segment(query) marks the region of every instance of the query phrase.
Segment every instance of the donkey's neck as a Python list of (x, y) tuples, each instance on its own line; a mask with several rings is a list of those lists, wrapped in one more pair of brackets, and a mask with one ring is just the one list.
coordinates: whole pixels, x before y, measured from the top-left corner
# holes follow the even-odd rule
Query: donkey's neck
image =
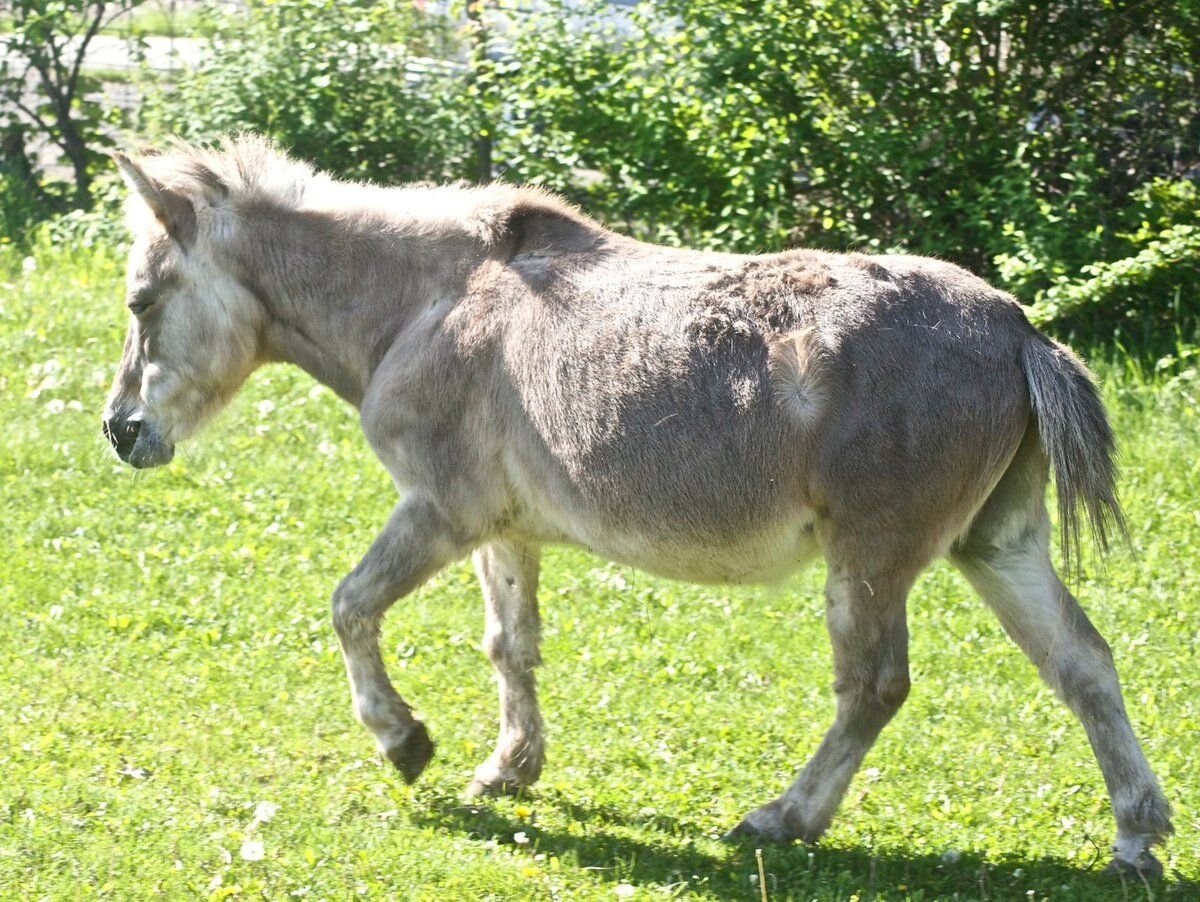
[(418, 317), (439, 300), (461, 296), (470, 273), (487, 254), (482, 244), (467, 232), (428, 234), (417, 228), (403, 227), (380, 215), (303, 211), (276, 212), (237, 253), (247, 282), (267, 311), (267, 325), (263, 332), (263, 360), (294, 363), (358, 408), (384, 354), (400, 334)]

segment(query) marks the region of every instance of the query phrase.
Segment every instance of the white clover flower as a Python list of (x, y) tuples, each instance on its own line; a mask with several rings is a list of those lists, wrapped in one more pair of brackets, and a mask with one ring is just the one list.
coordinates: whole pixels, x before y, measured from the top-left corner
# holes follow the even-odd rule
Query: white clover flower
[(280, 806), (276, 803), (265, 801), (261, 801), (256, 806), (254, 812), (254, 820), (260, 823), (265, 823), (271, 820), (278, 811)]

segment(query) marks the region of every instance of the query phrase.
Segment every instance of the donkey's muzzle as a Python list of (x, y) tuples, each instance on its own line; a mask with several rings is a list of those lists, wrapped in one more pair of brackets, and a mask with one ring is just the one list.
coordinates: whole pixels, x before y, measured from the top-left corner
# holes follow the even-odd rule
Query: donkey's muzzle
[(171, 461), (174, 455), (174, 446), (164, 440), (152, 421), (142, 419), (140, 415), (129, 417), (115, 415), (102, 421), (102, 430), (121, 460), (138, 469), (160, 466)]
[(142, 420), (115, 417), (103, 420), (102, 431), (122, 461), (129, 462), (130, 456), (135, 446), (142, 424)]

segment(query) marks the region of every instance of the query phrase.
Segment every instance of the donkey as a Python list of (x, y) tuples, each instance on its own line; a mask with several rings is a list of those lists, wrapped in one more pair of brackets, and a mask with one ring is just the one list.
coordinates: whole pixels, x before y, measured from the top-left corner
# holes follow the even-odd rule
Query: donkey
[(115, 154), (130, 195), (129, 327), (102, 427), (120, 459), (137, 468), (157, 467), (263, 363), (280, 360), (298, 365), (358, 409), (366, 438), (402, 494), (381, 533), (332, 595), (332, 616), (347, 670), (355, 713), (406, 781), (416, 780), (434, 752), (428, 732), (390, 682), (377, 644), (381, 619), (390, 606), (447, 564), (472, 553), (486, 608), (483, 646), (498, 676), (500, 712), (496, 747), (475, 772), (469, 793), (512, 793), (535, 782), (543, 766), (544, 746), (533, 672), (539, 661), (539, 548), (562, 541), (669, 578), (728, 583), (773, 581), (819, 556), (827, 562), (826, 606), (835, 670), (836, 718), (810, 761), (781, 796), (748, 813), (730, 834), (771, 841), (818, 840), (870, 746), (909, 694), (905, 597), (921, 570), (939, 556), (951, 559), (1082, 723), (1105, 779), (1117, 826), (1111, 870), (1160, 875), (1151, 847), (1171, 832), (1170, 808), (1130, 726), (1110, 650), (1052, 567), (1045, 493), (1053, 469), (1066, 552), (1076, 554), (1085, 517), (1100, 545), (1122, 522), (1114, 487), (1114, 440), (1089, 372), (1070, 351), (1034, 330), (1014, 300), (952, 264), (922, 257), (845, 255), (803, 250), (748, 256), (664, 248), (616, 235), (546, 191), (509, 185), (384, 188), (338, 181), (284, 155), (263, 138), (242, 134), (209, 149), (179, 143), (138, 160)]

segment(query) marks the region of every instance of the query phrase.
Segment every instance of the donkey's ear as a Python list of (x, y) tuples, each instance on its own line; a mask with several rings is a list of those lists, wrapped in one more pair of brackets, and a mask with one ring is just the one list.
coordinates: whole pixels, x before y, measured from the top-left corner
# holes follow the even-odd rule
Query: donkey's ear
[(195, 210), (191, 202), (185, 195), (156, 183), (137, 163), (124, 153), (115, 150), (112, 155), (126, 184), (135, 191), (172, 238), (184, 246), (190, 245), (195, 238), (196, 228)]

